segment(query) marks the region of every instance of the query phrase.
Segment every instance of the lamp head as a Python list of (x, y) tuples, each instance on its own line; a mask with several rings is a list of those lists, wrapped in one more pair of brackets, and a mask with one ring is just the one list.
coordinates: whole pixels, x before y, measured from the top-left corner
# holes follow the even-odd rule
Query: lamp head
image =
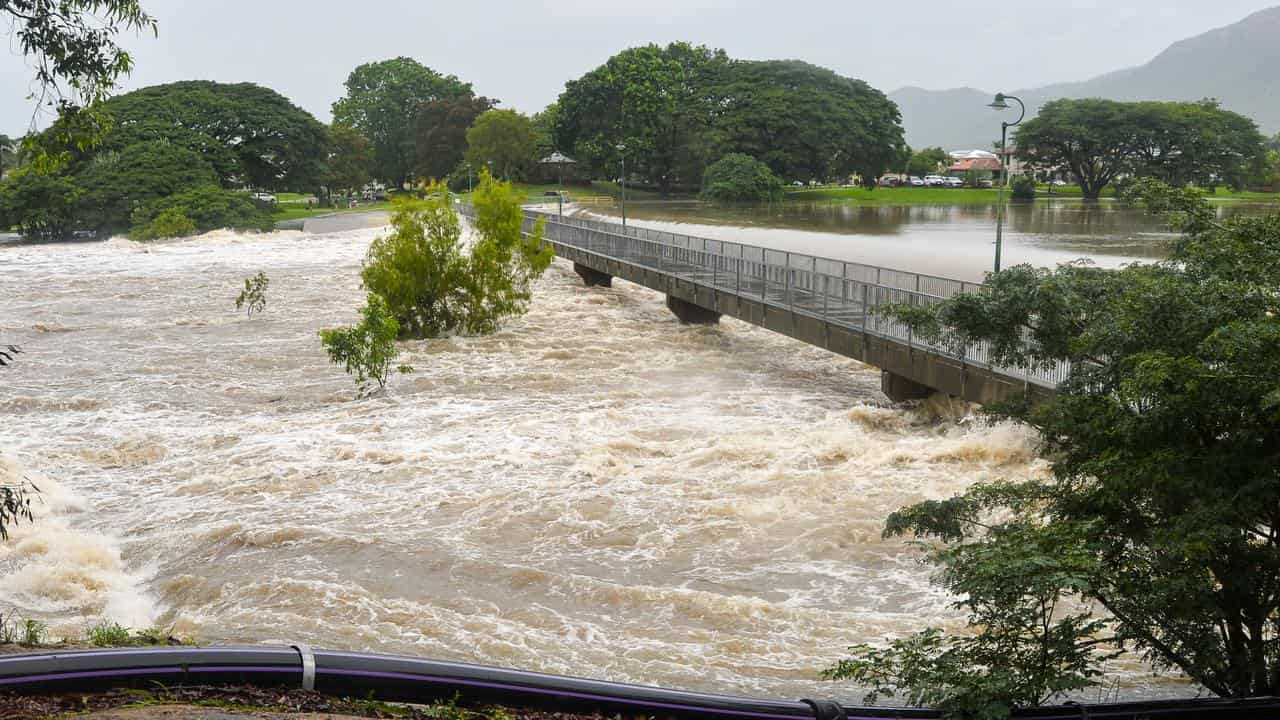
[(995, 110), (1006, 110), (1010, 107), (1006, 100), (1006, 96), (1002, 93), (997, 93), (994, 100), (988, 107)]

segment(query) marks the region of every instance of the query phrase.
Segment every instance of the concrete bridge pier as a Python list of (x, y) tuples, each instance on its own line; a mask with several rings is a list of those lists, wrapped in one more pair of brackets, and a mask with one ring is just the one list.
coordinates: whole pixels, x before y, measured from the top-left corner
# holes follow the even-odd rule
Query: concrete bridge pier
[(902, 376), (886, 371), (882, 371), (882, 391), (894, 402), (902, 402), (910, 400), (918, 400), (927, 399), (936, 391), (928, 386), (921, 384)]
[(574, 262), (574, 271), (583, 279), (585, 286), (590, 287), (598, 286), (603, 287), (611, 287), (613, 276), (596, 270), (587, 266)]
[(702, 307), (673, 296), (668, 295), (666, 301), (667, 308), (675, 315), (682, 324), (718, 324), (722, 314)]

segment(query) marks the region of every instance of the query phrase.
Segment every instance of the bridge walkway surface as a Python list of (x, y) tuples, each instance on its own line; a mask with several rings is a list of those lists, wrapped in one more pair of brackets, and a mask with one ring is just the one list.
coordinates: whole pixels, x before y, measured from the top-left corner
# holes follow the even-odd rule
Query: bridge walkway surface
[(922, 398), (937, 391), (977, 403), (997, 402), (1023, 393), (1033, 398), (1049, 396), (1068, 373), (1065, 365), (1041, 371), (996, 366), (988, 361), (988, 345), (976, 342), (957, 354), (944, 345), (924, 342), (907, 326), (877, 312), (886, 305), (937, 303), (958, 293), (978, 291), (980, 284), (969, 282), (743, 244), (582, 218), (564, 217), (527, 210), (524, 231), (531, 232), (539, 218), (545, 222), (545, 236), (562, 259), (571, 260), (587, 285), (609, 285), (615, 276), (667, 294), (667, 305), (682, 322), (714, 323), (726, 314), (882, 369), (882, 389), (895, 401)]

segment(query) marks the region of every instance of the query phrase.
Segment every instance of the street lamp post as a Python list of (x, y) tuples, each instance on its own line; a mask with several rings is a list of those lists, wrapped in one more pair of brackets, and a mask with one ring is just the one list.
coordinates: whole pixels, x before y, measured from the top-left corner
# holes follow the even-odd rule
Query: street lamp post
[(1012, 100), (1017, 102), (1021, 110), (1019, 118), (1014, 123), (1002, 122), (1001, 151), (1001, 179), (998, 196), (997, 217), (994, 269), (997, 274), (1001, 269), (1001, 256), (1005, 190), (1008, 180), (1007, 129), (1021, 123), (1025, 117), (1025, 104), (1019, 98), (1001, 93), (997, 93), (994, 100), (988, 107), (999, 111), (1008, 110), (1010, 106), (1007, 101)]
[(627, 218), (626, 211), (626, 183), (625, 154), (626, 148), (625, 144), (619, 143), (616, 147), (620, 154), (621, 158), (621, 203), (622, 223), (624, 230), (626, 227)]
[(472, 164), (468, 160), (465, 164), (468, 174), (468, 192), (470, 195), (473, 191), (472, 184)]

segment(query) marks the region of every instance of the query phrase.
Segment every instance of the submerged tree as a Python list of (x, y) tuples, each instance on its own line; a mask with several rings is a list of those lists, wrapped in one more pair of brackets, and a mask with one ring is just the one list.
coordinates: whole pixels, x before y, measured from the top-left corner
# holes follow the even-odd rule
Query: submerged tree
[(254, 277), (244, 279), (244, 287), (234, 303), (237, 310), (245, 309), (247, 317), (251, 318), (254, 312), (262, 312), (267, 306), (266, 293), (269, 284), (269, 280), (265, 272), (260, 271)]
[(991, 276), (983, 289), (930, 307), (898, 308), (893, 313), (929, 339), (959, 347), (982, 339), (990, 344), (992, 364), (1036, 368), (1069, 361), (1071, 372), (1054, 397), (1038, 405), (1015, 403), (990, 409), (995, 416), (1024, 422), (1038, 430), (1052, 475), (1016, 483), (981, 483), (955, 498), (906, 508), (889, 519), (886, 535), (909, 535), (938, 544), (928, 554), (944, 587), (962, 595), (975, 635), (945, 638), (936, 629), (878, 650), (862, 647), (829, 674), (961, 711), (985, 706), (994, 716), (1095, 682), (1108, 651), (1137, 648), (1158, 669), (1175, 669), (1219, 696), (1238, 697), (1280, 694), (1280, 358), (1280, 215), (1221, 220), (1196, 193), (1142, 180), (1131, 191), (1183, 231), (1166, 261), (1107, 271), (1076, 262), (1049, 271), (1022, 265)]
[(510, 184), (496, 180), (483, 169), (474, 199), (476, 213), (473, 241), (464, 249), (461, 225), (447, 188), (439, 184), (429, 186), (427, 200), (400, 200), (392, 219), (393, 232), (372, 242), (361, 277), (367, 290), (384, 298), (400, 326), (400, 337), (434, 337), (449, 333), (484, 334), (495, 331), (503, 319), (524, 313), (531, 295), (530, 284), (548, 268), (553, 256), (550, 246), (542, 242), (542, 222), (527, 237), (523, 231), (522, 197)]
[[(379, 390), (385, 389), (388, 377), (399, 353), (395, 342), (400, 330), (399, 325), (389, 311), (386, 301), (376, 294), (369, 293), (366, 304), (360, 311), (361, 321), (351, 327), (321, 330), (320, 334), (323, 345), (332, 363), (344, 365), (347, 373), (352, 375), (362, 395), (368, 392), (368, 380), (376, 381)], [(412, 372), (408, 366), (400, 366), (400, 372)]]

